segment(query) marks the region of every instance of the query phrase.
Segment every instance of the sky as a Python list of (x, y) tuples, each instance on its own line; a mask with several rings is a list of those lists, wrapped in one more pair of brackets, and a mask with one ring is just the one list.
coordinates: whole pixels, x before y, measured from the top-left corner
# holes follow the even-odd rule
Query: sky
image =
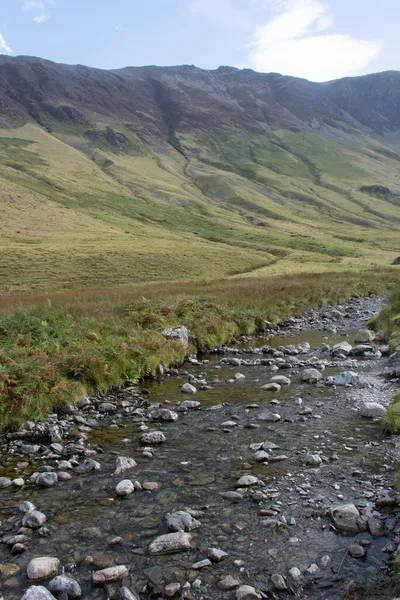
[(400, 0), (28, 0), (0, 0), (0, 54), (37, 56), (66, 64), (81, 64), (104, 69), (115, 69), (127, 66), (193, 64), (206, 70), (226, 65), (306, 78), (313, 81), (322, 81), (386, 70), (400, 70), (400, 38), (397, 31), (400, 18)]

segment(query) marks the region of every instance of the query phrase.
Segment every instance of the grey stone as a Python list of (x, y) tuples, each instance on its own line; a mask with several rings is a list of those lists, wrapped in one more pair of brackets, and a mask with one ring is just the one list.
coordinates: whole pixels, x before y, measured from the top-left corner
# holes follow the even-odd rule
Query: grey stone
[(236, 588), (240, 586), (240, 581), (231, 575), (228, 575), (218, 582), (218, 587), (223, 590), (231, 590)]
[(60, 562), (57, 558), (51, 557), (41, 557), (39, 558), (35, 558), (30, 561), (27, 568), (27, 576), (30, 581), (38, 582), (53, 576), (57, 574), (60, 566)]
[(228, 500), (230, 500), (236, 503), (242, 500), (243, 500), (243, 496), (238, 492), (232, 491), (228, 491), (223, 494), (223, 497)]
[(48, 488), (54, 487), (58, 482), (58, 477), (57, 473), (53, 472), (49, 472), (47, 473), (39, 473), (37, 477), (35, 482), (39, 487)]
[(40, 528), (46, 521), (46, 516), (41, 512), (37, 510), (35, 510), (25, 513), (22, 519), (22, 523), (23, 527), (26, 527), (34, 529)]
[(372, 517), (370, 518), (369, 518), (367, 522), (369, 531), (370, 531), (371, 536), (375, 539), (377, 539), (385, 536), (385, 527), (384, 522), (376, 518)]
[(119, 580), (128, 575), (129, 571), (128, 567), (124, 565), (119, 565), (100, 570), (93, 573), (92, 580), (94, 584), (99, 584), (111, 582)]
[(189, 410), (193, 410), (199, 408), (200, 406), (200, 402), (191, 400), (184, 400), (179, 406), (178, 410), (182, 412)]
[(163, 432), (159, 431), (151, 431), (143, 434), (141, 438), (141, 444), (158, 445), (162, 444), (166, 442), (166, 438)]
[(277, 392), (281, 390), (281, 385), (278, 384), (280, 383), (269, 383), (264, 385), (263, 385), (261, 389), (265, 391)]
[(189, 533), (183, 532), (176, 532), (163, 535), (158, 537), (150, 543), (149, 550), (150, 554), (154, 555), (159, 554), (166, 554), (180, 552), (191, 548), (191, 537)]
[(333, 507), (330, 512), (330, 515), (334, 525), (337, 530), (347, 535), (355, 535), (358, 533), (366, 530), (366, 524), (361, 519), (359, 511), (354, 504), (349, 503)]
[(209, 548), (207, 552), (207, 554), (208, 558), (216, 562), (219, 562), (228, 557), (228, 554), (224, 551), (220, 549), (216, 548)]
[(375, 336), (374, 332), (367, 329), (360, 329), (357, 333), (353, 341), (357, 344), (362, 344), (374, 341), (375, 337)]
[(139, 600), (138, 597), (128, 588), (123, 586), (119, 589), (118, 594), (118, 600)]
[(360, 382), (360, 378), (358, 374), (352, 371), (344, 371), (339, 374), (334, 376), (330, 376), (325, 379), (325, 384), (328, 385), (346, 386), (351, 385), (356, 385)]
[(242, 475), (244, 476), (240, 477), (236, 484), (236, 487), (248, 487), (252, 486), (257, 485), (259, 484), (259, 480), (257, 477), (250, 475)]
[(317, 382), (321, 380), (322, 379), (322, 375), (318, 370), (314, 368), (309, 368), (311, 369), (305, 369), (301, 374), (301, 380), (302, 382), (311, 383)]
[(100, 413), (107, 414), (111, 414), (116, 412), (117, 410), (117, 406), (114, 404), (109, 402), (105, 402), (100, 404), (98, 409)]
[(119, 482), (117, 486), (116, 487), (116, 494), (120, 497), (126, 497), (132, 494), (135, 490), (134, 483), (130, 480), (124, 480), (120, 482)]
[(167, 598), (171, 598), (173, 597), (180, 592), (181, 588), (181, 584), (177, 582), (172, 582), (174, 583), (167, 584), (164, 589), (164, 593)]
[(359, 559), (363, 558), (366, 554), (366, 549), (362, 546), (358, 544), (351, 544), (348, 548), (347, 550), (349, 555), (353, 558)]
[(179, 417), (177, 413), (171, 410), (165, 408), (158, 411), (156, 417), (162, 421), (169, 422), (173, 422), (177, 421)]
[(386, 408), (382, 405), (378, 403), (374, 402), (363, 402), (360, 406), (360, 415), (365, 418), (374, 418), (381, 417), (386, 413)]
[(24, 514), (28, 512), (34, 511), (36, 508), (34, 504), (28, 501), (24, 501), (22, 502), (21, 502), (18, 508), (20, 512), (24, 513)]
[(242, 585), (237, 589), (236, 594), (236, 600), (261, 600), (261, 596), (255, 589), (255, 588), (248, 585)]
[(166, 328), (162, 331), (162, 335), (167, 338), (178, 340), (187, 348), (189, 341), (189, 332), (185, 325), (180, 325), (182, 326), (171, 328)]
[(352, 347), (348, 342), (344, 341), (334, 345), (332, 348), (332, 354), (335, 355), (342, 354), (346, 356), (351, 352), (352, 348)]
[(114, 473), (113, 474), (117, 476), (121, 475), (121, 474), (127, 470), (129, 470), (137, 466), (137, 465), (136, 461), (132, 458), (125, 457), (121, 456), (119, 456), (116, 460)]
[(304, 464), (312, 466), (318, 466), (322, 464), (322, 460), (320, 456), (317, 454), (307, 454), (304, 458), (303, 460)]
[(177, 511), (173, 513), (168, 513), (165, 518), (168, 529), (175, 532), (188, 531), (198, 528), (201, 524), (198, 520), (194, 519), (189, 512), (183, 511)]
[(54, 596), (43, 586), (30, 586), (23, 595), (21, 600), (56, 600)]
[(181, 392), (183, 393), (190, 394), (195, 394), (197, 391), (196, 387), (189, 383), (185, 383), (181, 388)]
[(85, 458), (76, 468), (75, 466), (75, 471), (79, 473), (83, 473), (99, 471), (101, 467), (100, 463), (94, 460), (95, 459)]
[(0, 489), (6, 488), (11, 486), (12, 484), (12, 480), (6, 477), (0, 477)]
[(282, 575), (278, 573), (276, 573), (271, 576), (271, 580), (275, 589), (278, 591), (283, 591), (287, 590), (287, 586), (285, 581)]
[(258, 451), (254, 454), (253, 459), (257, 462), (267, 462), (270, 457), (268, 453), (262, 450), (261, 450), (259, 451)]
[(200, 570), (208, 566), (211, 566), (212, 562), (208, 559), (204, 559), (195, 563), (190, 567), (195, 570)]
[(302, 579), (302, 575), (300, 570), (296, 567), (291, 567), (293, 568), (289, 569), (288, 574), (292, 580), (292, 581), (297, 582), (298, 582)]
[(265, 410), (257, 416), (257, 419), (261, 421), (270, 422), (277, 422), (281, 420), (281, 416), (277, 413), (272, 413), (274, 412), (267, 410)]
[(81, 588), (78, 582), (69, 575), (60, 575), (52, 579), (49, 583), (49, 587), (50, 591), (56, 594), (65, 594), (69, 598), (77, 598), (81, 596)]
[(282, 386), (283, 385), (287, 385), (287, 386), (291, 384), (291, 380), (287, 377), (282, 375), (275, 375), (277, 376), (273, 376), (270, 380), (270, 383), (276, 383)]

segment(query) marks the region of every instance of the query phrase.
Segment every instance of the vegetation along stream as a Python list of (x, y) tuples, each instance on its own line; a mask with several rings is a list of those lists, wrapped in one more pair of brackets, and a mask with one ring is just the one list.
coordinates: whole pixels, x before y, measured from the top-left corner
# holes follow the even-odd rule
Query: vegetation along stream
[(3, 438), (0, 459), (0, 590), (5, 600), (19, 599), (33, 583), (72, 598), (81, 594), (88, 599), (117, 597), (121, 599), (177, 597), (202, 599), (263, 598), (334, 600), (342, 596), (345, 582), (352, 579), (374, 584), (385, 578), (387, 561), (400, 543), (400, 526), (396, 520), (395, 470), (399, 439), (382, 433), (381, 416), (396, 391), (387, 350), (378, 351), (365, 327), (365, 321), (378, 311), (383, 300), (376, 296), (306, 314), (302, 319), (288, 321), (278, 337), (243, 339), (208, 356), (191, 357), (181, 369), (170, 369), (148, 384), (82, 400), (77, 407), (67, 407), (64, 414), (50, 417), (46, 423)]

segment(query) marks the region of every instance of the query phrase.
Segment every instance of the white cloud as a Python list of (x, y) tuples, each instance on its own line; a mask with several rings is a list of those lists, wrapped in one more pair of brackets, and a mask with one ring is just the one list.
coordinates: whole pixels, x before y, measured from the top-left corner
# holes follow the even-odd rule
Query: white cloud
[(12, 51), (10, 47), (1, 33), (0, 34), (0, 54), (12, 54)]
[(37, 24), (41, 24), (45, 22), (49, 19), (49, 16), (44, 14), (37, 16), (33, 18), (33, 21), (37, 23)]
[(47, 13), (49, 6), (55, 4), (55, 0), (23, 0), (23, 10), (26, 11), (38, 13), (32, 20), (38, 24), (45, 23), (50, 17), (48, 13)]
[(333, 19), (328, 5), (318, 0), (274, 0), (271, 5), (276, 15), (256, 30), (253, 43), (249, 45), (248, 65), (258, 71), (274, 72), (306, 78), (315, 81), (324, 81), (363, 72), (373, 59), (379, 55), (383, 47), (383, 41), (365, 40), (338, 33), (324, 33), (333, 26)]

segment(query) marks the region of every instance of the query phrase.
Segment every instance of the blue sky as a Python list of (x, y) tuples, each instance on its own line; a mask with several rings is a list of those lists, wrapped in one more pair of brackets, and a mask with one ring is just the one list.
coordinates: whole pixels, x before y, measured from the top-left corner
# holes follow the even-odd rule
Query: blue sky
[(191, 64), (207, 69), (226, 64), (266, 72), (278, 72), (319, 81), (391, 69), (400, 70), (400, 43), (397, 29), (400, 18), (400, 0), (276, 0), (0, 0), (0, 53), (15, 55), (32, 55), (70, 64), (83, 64), (100, 68), (119, 68), (125, 66)]

